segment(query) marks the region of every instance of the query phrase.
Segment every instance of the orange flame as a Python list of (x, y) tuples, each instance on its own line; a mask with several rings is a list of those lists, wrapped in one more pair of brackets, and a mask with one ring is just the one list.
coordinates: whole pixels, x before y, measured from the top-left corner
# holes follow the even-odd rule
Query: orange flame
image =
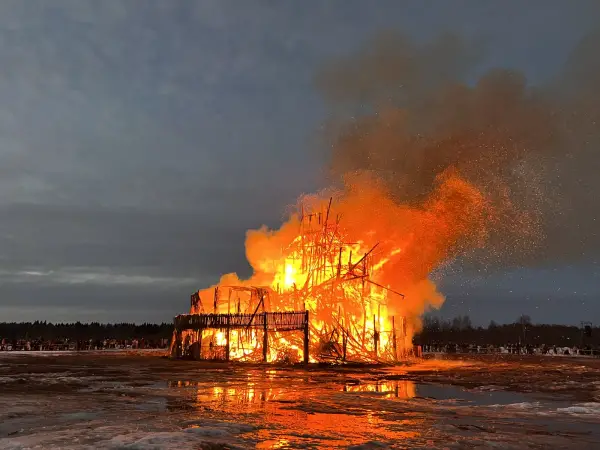
[[(366, 360), (394, 358), (412, 348), (412, 335), (420, 326), (420, 316), (429, 307), (439, 308), (445, 299), (427, 277), (441, 263), (457, 255), (465, 245), (480, 245), (485, 237), (486, 201), (478, 190), (454, 172), (446, 172), (440, 177), (435, 191), (418, 207), (396, 202), (377, 179), (363, 174), (347, 178), (344, 190), (303, 197), (300, 202), (302, 208), (277, 231), (262, 229), (247, 231), (246, 254), (255, 274), (248, 280), (239, 280), (235, 274), (224, 275), (218, 285), (200, 292), (200, 298), (206, 308), (211, 304), (216, 286), (265, 286), (270, 288), (270, 294), (264, 305), (267, 311), (309, 310), (311, 320), (311, 356), (313, 360), (329, 354), (343, 353), (350, 359)], [(274, 333), (269, 344), (270, 359), (298, 359), (302, 351), (301, 337)], [(230, 335), (230, 358), (251, 359), (261, 340), (256, 331), (232, 331)], [(229, 292), (227, 300), (219, 298), (217, 312), (252, 312), (256, 307), (256, 299), (240, 298), (240, 292)], [(217, 346), (225, 345), (224, 332), (217, 332), (209, 338)]]

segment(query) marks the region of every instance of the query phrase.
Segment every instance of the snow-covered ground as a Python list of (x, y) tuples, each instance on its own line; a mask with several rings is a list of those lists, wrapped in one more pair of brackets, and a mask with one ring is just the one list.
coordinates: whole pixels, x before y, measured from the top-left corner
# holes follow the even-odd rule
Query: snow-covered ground
[(457, 448), (471, 447), (520, 448), (600, 448), (600, 400), (595, 398), (599, 371), (586, 366), (543, 368), (537, 371), (552, 373), (554, 384), (562, 388), (554, 391), (545, 377), (537, 390), (535, 376), (529, 376), (530, 393), (516, 381), (520, 369), (502, 362), (481, 363), (428, 361), (413, 367), (386, 369), (337, 369), (210, 365), (192, 362), (175, 362), (148, 355), (94, 355), (0, 358), (0, 449), (183, 449), (218, 448)]
[(158, 354), (163, 355), (168, 355), (168, 349), (106, 349), (102, 350), (82, 350), (78, 351), (70, 350), (55, 350), (27, 351), (23, 350), (11, 351), (4, 351), (0, 352), (0, 361), (10, 357), (27, 356), (46, 357), (53, 356), (51, 357), (74, 355), (86, 355), (107, 353), (110, 354), (120, 354), (118, 355), (128, 354), (145, 355), (143, 354), (154, 355)]

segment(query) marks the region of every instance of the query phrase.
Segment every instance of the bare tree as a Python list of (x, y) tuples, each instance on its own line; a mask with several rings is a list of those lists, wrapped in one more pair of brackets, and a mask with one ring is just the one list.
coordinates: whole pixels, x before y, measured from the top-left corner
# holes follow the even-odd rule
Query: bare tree
[(521, 327), (523, 342), (526, 343), (526, 336), (527, 328), (532, 325), (530, 324), (532, 323), (531, 318), (529, 315), (521, 315), (519, 318), (517, 323), (521, 325)]
[(531, 322), (531, 317), (528, 315), (521, 315), (518, 319), (516, 323), (521, 324), (519, 325), (526, 326), (531, 325), (532, 321)]

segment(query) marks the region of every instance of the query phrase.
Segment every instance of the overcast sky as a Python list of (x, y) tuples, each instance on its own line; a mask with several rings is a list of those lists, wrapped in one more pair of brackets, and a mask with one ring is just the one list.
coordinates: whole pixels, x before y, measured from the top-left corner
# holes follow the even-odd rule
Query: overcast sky
[[(599, 20), (597, 1), (383, 1), (166, 1), (4, 0), (0, 6), (0, 321), (42, 320), (57, 321), (170, 321), (173, 315), (188, 309), (190, 291), (215, 283), (222, 272), (247, 271), (243, 246), (245, 229), (280, 223), (285, 207), (300, 194), (322, 187), (324, 151), (306, 151), (322, 145), (319, 132), (329, 113), (313, 84), (316, 73), (329, 59), (354, 52), (381, 29), (397, 29), (421, 41), (448, 30), (487, 42), (483, 68), (499, 66), (522, 69), (532, 83), (546, 81), (561, 67), (574, 45)], [(596, 264), (579, 267), (545, 267), (493, 274), (484, 279), (465, 274), (440, 279), (441, 290), (449, 295), (442, 315), (469, 314), (477, 323), (512, 321), (523, 312), (537, 321), (578, 323), (581, 319), (600, 321), (600, 285)]]

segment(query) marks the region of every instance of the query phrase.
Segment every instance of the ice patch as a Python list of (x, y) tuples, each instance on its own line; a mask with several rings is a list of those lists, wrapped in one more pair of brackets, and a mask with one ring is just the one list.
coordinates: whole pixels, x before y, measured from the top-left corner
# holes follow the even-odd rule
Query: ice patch
[(184, 424), (187, 427), (185, 431), (188, 432), (198, 433), (203, 428), (211, 428), (217, 427), (222, 429), (226, 428), (230, 433), (235, 433), (237, 434), (249, 432), (255, 430), (255, 427), (251, 425), (243, 423), (225, 422), (218, 422), (202, 420), (186, 421)]
[(489, 405), (490, 408), (506, 408), (525, 411), (535, 410), (540, 408), (541, 404), (538, 402), (518, 402), (520, 403), (504, 404), (499, 404)]
[(490, 392), (501, 391), (505, 390), (505, 388), (501, 386), (493, 385), (485, 385), (477, 388), (474, 388), (473, 391)]
[(96, 448), (107, 449), (128, 449), (151, 450), (163, 450), (167, 449), (188, 450), (203, 448), (203, 445), (212, 444), (212, 448), (236, 449), (234, 448), (242, 448), (231, 442), (231, 439), (223, 440), (205, 439), (207, 436), (200, 436), (192, 437), (189, 433), (181, 432), (157, 432), (144, 434), (138, 433), (117, 436), (106, 442), (99, 442), (95, 444)]
[(514, 411), (529, 412), (534, 412), (539, 415), (546, 415), (567, 414), (577, 416), (594, 416), (600, 419), (600, 403), (592, 402), (576, 404), (566, 407), (562, 407), (554, 409), (549, 408), (549, 405), (544, 405), (538, 402), (523, 402), (521, 403), (517, 403), (504, 405), (500, 404), (490, 405), (489, 408), (506, 409), (510, 409)]
[(233, 449), (240, 448), (241, 443), (236, 436), (250, 431), (255, 428), (245, 424), (222, 422), (208, 422), (206, 426), (195, 426), (174, 432), (155, 432), (143, 433), (137, 432), (115, 436), (109, 441), (95, 443), (96, 448), (117, 449), (133, 449), (154, 450), (175, 449), (180, 450), (204, 448), (202, 445), (210, 444), (210, 448), (222, 448)]
[(231, 436), (231, 431), (220, 427), (194, 427), (185, 430), (186, 433), (193, 434), (198, 436), (215, 437), (227, 437)]
[(592, 415), (600, 418), (600, 403), (592, 402), (583, 403), (564, 408), (558, 408), (556, 412), (563, 413), (581, 416), (588, 415)]
[(254, 447), (254, 441), (243, 440), (241, 435), (256, 429), (248, 424), (205, 420), (202, 426), (172, 430), (163, 428), (144, 430), (129, 431), (123, 427), (83, 425), (79, 427), (75, 425), (68, 429), (48, 429), (43, 433), (16, 436), (0, 439), (0, 450), (21, 450), (37, 448), (54, 448), (64, 450), (81, 450), (86, 449), (113, 450), (138, 449), (143, 450), (165, 450), (232, 449)]

